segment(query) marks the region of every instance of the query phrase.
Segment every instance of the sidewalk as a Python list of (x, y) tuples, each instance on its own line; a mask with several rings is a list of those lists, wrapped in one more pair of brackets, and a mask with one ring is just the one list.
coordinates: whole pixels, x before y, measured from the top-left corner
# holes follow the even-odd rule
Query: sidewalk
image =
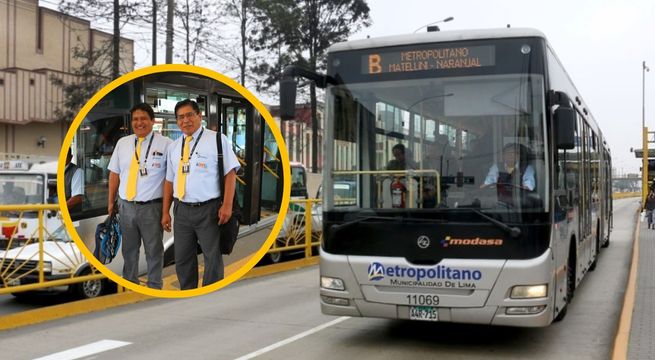
[(647, 222), (640, 222), (639, 227), (639, 251), (635, 301), (632, 319), (628, 349), (628, 359), (655, 359), (655, 320), (655, 230), (647, 228)]

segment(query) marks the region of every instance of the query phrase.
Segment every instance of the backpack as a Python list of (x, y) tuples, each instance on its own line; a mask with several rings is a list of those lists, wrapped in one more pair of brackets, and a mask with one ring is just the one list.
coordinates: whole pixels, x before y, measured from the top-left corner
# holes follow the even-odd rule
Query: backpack
[(102, 264), (109, 264), (117, 254), (121, 244), (122, 236), (119, 221), (119, 215), (116, 213), (107, 217), (104, 221), (96, 226), (94, 255)]

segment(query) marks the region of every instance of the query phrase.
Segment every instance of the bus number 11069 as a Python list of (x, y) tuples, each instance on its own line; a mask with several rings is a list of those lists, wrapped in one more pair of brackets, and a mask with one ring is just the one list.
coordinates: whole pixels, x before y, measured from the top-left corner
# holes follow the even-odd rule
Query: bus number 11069
[(434, 306), (439, 305), (439, 296), (435, 295), (419, 295), (414, 294), (410, 295), (406, 295), (407, 300), (409, 305), (423, 305)]

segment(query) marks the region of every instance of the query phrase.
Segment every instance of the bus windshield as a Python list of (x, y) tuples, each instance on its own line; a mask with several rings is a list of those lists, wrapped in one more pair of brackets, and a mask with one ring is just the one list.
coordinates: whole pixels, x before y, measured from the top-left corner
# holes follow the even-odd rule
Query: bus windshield
[[(4, 173), (0, 175), (0, 205), (42, 204), (44, 201), (44, 196), (45, 182), (44, 175), (36, 174), (10, 174)], [(0, 216), (4, 216), (15, 217), (19, 215), (19, 212), (2, 212)], [(36, 217), (36, 213), (26, 212), (22, 217)]]
[(469, 208), (483, 210), (542, 211), (546, 208), (547, 170), (545, 154), (544, 113), (544, 79), (540, 74), (497, 74), (454, 77), (411, 79), (400, 81), (380, 81), (341, 85), (328, 88), (328, 103), (333, 117), (329, 131), (334, 140), (326, 142), (333, 159), (329, 161), (332, 183), (350, 183), (358, 201), (345, 204), (339, 200), (343, 196), (335, 190), (325, 195), (326, 211), (348, 208), (404, 210), (413, 209), (430, 211)]

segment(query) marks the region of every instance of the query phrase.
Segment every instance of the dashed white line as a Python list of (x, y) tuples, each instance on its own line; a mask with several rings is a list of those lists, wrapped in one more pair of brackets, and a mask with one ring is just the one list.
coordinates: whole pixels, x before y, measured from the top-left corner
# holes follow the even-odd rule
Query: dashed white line
[(126, 342), (113, 340), (103, 340), (74, 348), (49, 355), (35, 359), (33, 360), (70, 360), (79, 359), (85, 357), (131, 344), (130, 342)]
[(345, 316), (344, 317), (340, 317), (327, 323), (320, 325), (308, 330), (273, 344), (240, 357), (234, 360), (248, 360), (278, 348), (310, 335), (349, 319), (351, 317)]

